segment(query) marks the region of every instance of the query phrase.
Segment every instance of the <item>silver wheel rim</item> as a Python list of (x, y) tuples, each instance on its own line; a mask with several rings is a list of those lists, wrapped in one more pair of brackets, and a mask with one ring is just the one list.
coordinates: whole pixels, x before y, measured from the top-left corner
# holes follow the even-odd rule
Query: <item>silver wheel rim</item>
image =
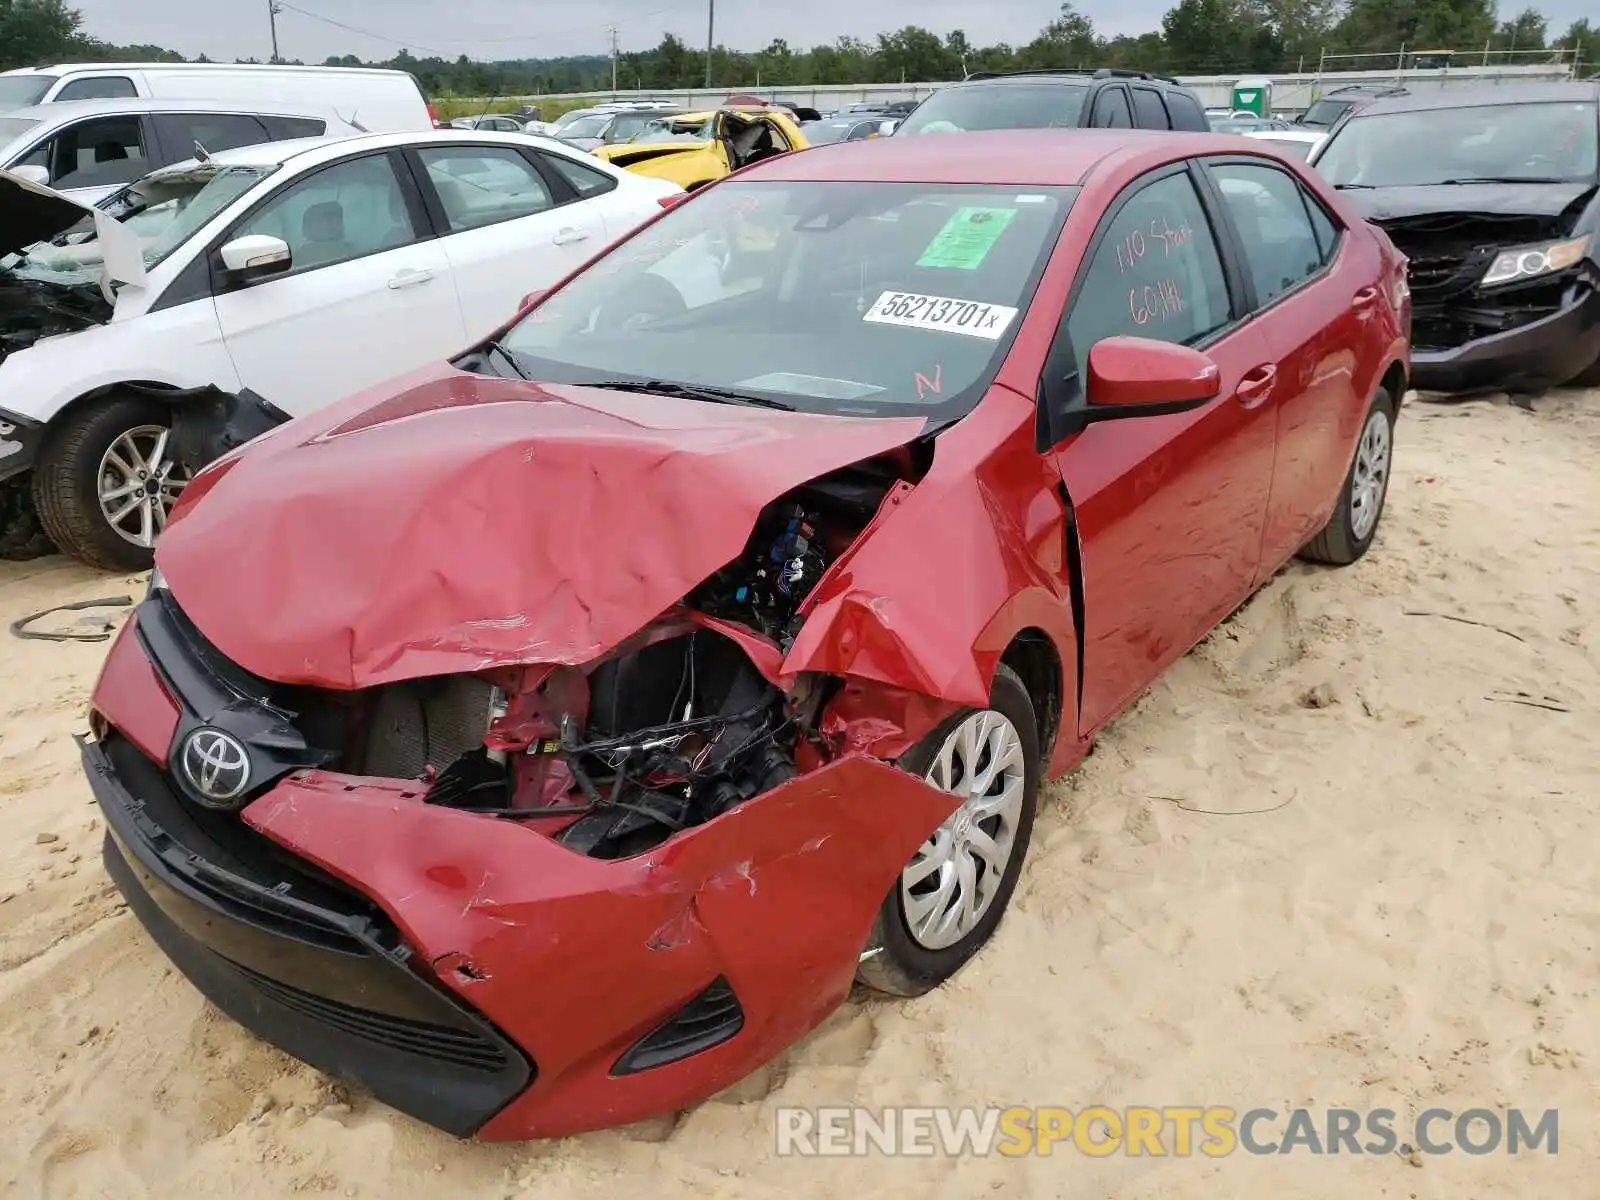
[(955, 944), (975, 929), (993, 905), (1013, 853), (1025, 786), (1025, 762), (1021, 739), (1009, 719), (999, 712), (988, 710), (972, 713), (946, 737), (925, 777), (930, 785), (963, 797), (961, 804), (920, 848), (901, 875), (901, 901), (911, 938), (928, 950), (941, 950)]
[(101, 512), (108, 525), (125, 541), (144, 548), (153, 548), (157, 536), (165, 528), (172, 505), (188, 481), (189, 471), (178, 468), (168, 456), (169, 428), (157, 425), (140, 425), (116, 437), (102, 457), (98, 473), (98, 495)]
[(1390, 462), (1391, 442), (1387, 415), (1380, 409), (1376, 409), (1369, 415), (1359, 443), (1353, 470), (1350, 501), (1351, 531), (1357, 541), (1365, 541), (1375, 528), (1385, 495)]

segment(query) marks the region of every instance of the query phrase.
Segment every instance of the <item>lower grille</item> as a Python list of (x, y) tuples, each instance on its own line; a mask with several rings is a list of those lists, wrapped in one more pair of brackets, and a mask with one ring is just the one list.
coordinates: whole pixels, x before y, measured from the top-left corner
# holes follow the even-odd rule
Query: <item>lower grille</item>
[(626, 1052), (612, 1069), (612, 1076), (631, 1074), (677, 1061), (716, 1046), (734, 1037), (743, 1028), (744, 1016), (741, 1005), (726, 978), (719, 977), (667, 1022), (644, 1037)]
[(509, 1062), (502, 1049), (472, 1032), (403, 1018), (351, 1006), (283, 984), (230, 961), (229, 966), (262, 993), (294, 1012), (343, 1032), (393, 1049), (466, 1069), (495, 1073), (504, 1069)]

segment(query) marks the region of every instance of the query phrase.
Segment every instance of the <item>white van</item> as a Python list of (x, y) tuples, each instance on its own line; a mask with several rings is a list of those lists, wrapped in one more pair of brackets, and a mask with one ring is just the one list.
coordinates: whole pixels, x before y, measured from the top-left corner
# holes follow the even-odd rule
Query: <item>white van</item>
[(0, 166), (34, 183), (48, 185), (82, 204), (91, 204), (154, 169), (195, 157), (197, 144), (208, 154), (239, 147), (306, 137), (350, 136), (368, 131), (331, 110), (310, 103), (226, 102), (144, 99), (112, 99), (53, 102), (24, 109), (0, 110)]
[(74, 63), (0, 71), (0, 111), (64, 101), (142, 98), (284, 104), (290, 102), (334, 109), (371, 132), (404, 132), (434, 128), (434, 113), (415, 77), (406, 72), (389, 69), (257, 64), (158, 63)]

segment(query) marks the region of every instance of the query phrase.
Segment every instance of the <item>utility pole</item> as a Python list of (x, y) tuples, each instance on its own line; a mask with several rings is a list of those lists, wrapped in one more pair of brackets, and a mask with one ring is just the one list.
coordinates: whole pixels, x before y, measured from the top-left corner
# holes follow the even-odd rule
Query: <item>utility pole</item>
[(281, 11), (276, 0), (268, 0), (269, 21), (271, 30), (272, 52), (270, 62), (275, 64), (280, 60), (276, 23), (276, 17)]
[(617, 78), (618, 66), (618, 27), (614, 24), (607, 27), (611, 40), (611, 81), (612, 99), (615, 100), (618, 86)]
[(708, 0), (708, 28), (706, 48), (706, 74), (705, 85), (707, 90), (712, 89), (713, 83), (714, 14), (715, 0)]

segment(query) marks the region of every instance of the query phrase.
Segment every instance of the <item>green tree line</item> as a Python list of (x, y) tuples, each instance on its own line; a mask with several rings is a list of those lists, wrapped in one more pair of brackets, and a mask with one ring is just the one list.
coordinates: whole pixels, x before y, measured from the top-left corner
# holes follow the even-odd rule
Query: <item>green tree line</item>
[[(1600, 31), (1583, 19), (1557, 34), (1538, 11), (1529, 7), (1507, 20), (1497, 21), (1495, 0), (1181, 0), (1163, 16), (1159, 29), (1137, 35), (1104, 36), (1070, 2), (1027, 44), (975, 46), (960, 29), (942, 35), (911, 24), (870, 41), (845, 36), (828, 45), (793, 47), (780, 37), (754, 53), (717, 47), (711, 61), (713, 87), (801, 87), (810, 85), (951, 80), (973, 71), (1110, 66), (1179, 74), (1266, 73), (1316, 69), (1326, 56), (1365, 54), (1379, 57), (1330, 60), (1328, 69), (1395, 68), (1399, 50), (1455, 50), (1459, 62), (1530, 62), (1529, 51), (1575, 51), (1585, 74), (1600, 66)], [(509, 96), (609, 88), (613, 64), (605, 55), (489, 61), (414, 56), (404, 48), (386, 62), (366, 62), (352, 55), (329, 57), (326, 64), (384, 66), (409, 70), (435, 96)], [(62, 0), (0, 0), (0, 68), (64, 60), (182, 60), (182, 56), (159, 46), (110, 46), (85, 31), (81, 15)], [(653, 48), (621, 54), (615, 66), (620, 88), (664, 89), (702, 86), (706, 80), (705, 52), (668, 33)]]

